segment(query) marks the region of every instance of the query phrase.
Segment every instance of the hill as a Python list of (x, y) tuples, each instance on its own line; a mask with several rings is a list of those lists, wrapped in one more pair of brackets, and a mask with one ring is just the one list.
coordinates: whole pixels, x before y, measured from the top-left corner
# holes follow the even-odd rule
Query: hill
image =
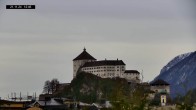
[(162, 79), (170, 83), (171, 92), (171, 96), (174, 97), (178, 94), (182, 95), (186, 94), (189, 90), (196, 88), (196, 82), (195, 84), (196, 74), (196, 52), (190, 52), (192, 53), (188, 53), (180, 55), (177, 56), (173, 59), (165, 66), (163, 68), (160, 73), (155, 79)]
[(126, 80), (125, 79), (117, 78), (109, 79), (111, 78), (101, 78), (97, 76), (90, 73), (81, 72), (72, 80), (70, 85), (65, 87), (64, 91), (60, 94), (58, 94), (58, 95), (66, 97), (72, 97), (83, 102), (92, 103), (92, 102), (96, 102), (101, 99), (109, 99), (118, 98), (118, 95), (127, 96), (130, 92), (130, 86)]

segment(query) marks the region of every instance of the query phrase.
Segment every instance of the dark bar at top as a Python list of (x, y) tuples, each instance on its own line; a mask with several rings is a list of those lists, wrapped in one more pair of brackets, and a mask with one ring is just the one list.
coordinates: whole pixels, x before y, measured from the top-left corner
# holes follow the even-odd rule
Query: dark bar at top
[(35, 9), (35, 5), (6, 5), (6, 9)]

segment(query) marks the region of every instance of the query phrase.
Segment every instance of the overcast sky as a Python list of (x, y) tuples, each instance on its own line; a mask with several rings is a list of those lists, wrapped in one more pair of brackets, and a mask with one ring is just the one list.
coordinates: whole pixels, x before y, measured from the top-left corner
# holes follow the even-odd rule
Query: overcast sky
[[(73, 74), (72, 69), (72, 60), (83, 51), (83, 48), (86, 47), (87, 51), (98, 60), (109, 59), (107, 60), (122, 59), (126, 64), (126, 69), (135, 69), (141, 72), (143, 69), (144, 81), (150, 81), (159, 74), (162, 67), (168, 63), (171, 59), (180, 54), (196, 51), (196, 15), (195, 11), (196, 3), (194, 0), (77, 0), (0, 0), (0, 84), (0, 97), (4, 98), (12, 92), (22, 92), (23, 94), (37, 92), (37, 94), (41, 93), (45, 81), (50, 80), (57, 77), (61, 83), (69, 83), (72, 79)], [(6, 10), (4, 6), (14, 4), (32, 4), (36, 5), (36, 10)]]

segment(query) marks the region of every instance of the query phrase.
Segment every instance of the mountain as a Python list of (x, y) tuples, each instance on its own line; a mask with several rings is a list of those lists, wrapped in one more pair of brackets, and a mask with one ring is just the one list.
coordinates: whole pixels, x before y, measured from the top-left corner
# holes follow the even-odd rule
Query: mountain
[(171, 96), (174, 97), (179, 94), (179, 95), (183, 95), (188, 91), (192, 89), (196, 88), (196, 82), (195, 84), (196, 76), (196, 50), (195, 52), (185, 53), (187, 54), (182, 54), (177, 56), (173, 59), (165, 66), (162, 68), (160, 74), (153, 80), (161, 79), (166, 81), (170, 84)]

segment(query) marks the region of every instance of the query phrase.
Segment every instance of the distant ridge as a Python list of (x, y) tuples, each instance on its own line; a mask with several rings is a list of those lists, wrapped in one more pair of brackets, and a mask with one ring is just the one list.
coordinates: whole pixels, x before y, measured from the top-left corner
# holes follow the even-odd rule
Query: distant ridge
[(161, 79), (168, 82), (170, 84), (171, 92), (171, 96), (174, 97), (179, 94), (182, 95), (183, 95), (189, 90), (196, 88), (196, 82), (195, 84), (196, 76), (196, 51), (194, 52), (192, 52), (179, 55), (172, 59), (167, 65), (162, 68), (160, 74), (154, 79)]

